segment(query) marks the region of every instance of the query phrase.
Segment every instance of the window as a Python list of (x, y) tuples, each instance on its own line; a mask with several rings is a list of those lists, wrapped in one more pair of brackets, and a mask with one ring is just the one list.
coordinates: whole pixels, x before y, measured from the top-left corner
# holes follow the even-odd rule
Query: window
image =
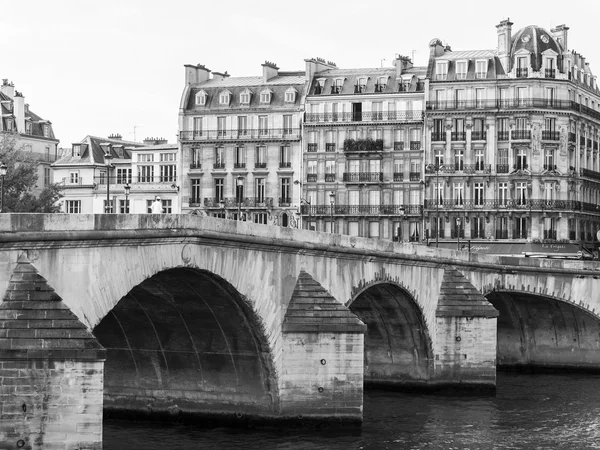
[(256, 178), (255, 181), (255, 192), (256, 202), (260, 203), (264, 203), (265, 201), (265, 191), (266, 185), (265, 178)]
[(203, 128), (203, 118), (201, 117), (197, 117), (193, 119), (193, 133), (194, 137), (198, 137), (202, 136)]
[(281, 178), (280, 183), (280, 188), (281, 202), (286, 204), (290, 204), (291, 202), (291, 179), (286, 177), (287, 178)]
[(130, 168), (118, 168), (116, 169), (117, 177), (116, 183), (118, 184), (122, 184), (131, 183), (132, 181), (132, 169)]
[(223, 91), (225, 92), (221, 92), (219, 96), (219, 103), (222, 105), (227, 105), (229, 104), (230, 94), (228, 91)]
[(372, 206), (379, 206), (381, 203), (381, 192), (377, 190), (372, 190), (374, 191), (369, 191), (369, 205)]
[(201, 91), (196, 94), (196, 105), (201, 106), (205, 106), (206, 104), (207, 95), (206, 92), (202, 91)]
[(7, 119), (6, 122), (7, 127), (7, 131), (12, 132), (14, 128), (13, 124), (13, 120), (11, 119)]
[(251, 92), (248, 90), (244, 90), (240, 95), (240, 104), (246, 104), (246, 105), (250, 103)]
[(271, 101), (271, 91), (267, 90), (260, 92), (260, 103), (263, 104), (269, 104)]
[(190, 202), (193, 203), (200, 203), (201, 195), (201, 180), (199, 179), (191, 179), (191, 197)]
[(463, 183), (454, 183), (454, 190), (453, 195), (454, 205), (459, 206), (463, 206), (464, 204), (464, 187)]
[(307, 173), (310, 174), (317, 174), (317, 161), (315, 160), (308, 160), (308, 169)]
[(163, 213), (172, 213), (172, 200), (170, 199), (164, 199), (160, 202), (162, 203)]
[(43, 133), (44, 137), (50, 137), (50, 126), (48, 125), (43, 125)]
[(476, 182), (478, 183), (474, 183), (473, 192), (474, 196), (473, 201), (474, 199), (474, 206), (483, 206), (484, 202), (484, 186), (482, 182)]
[(549, 147), (546, 147), (544, 151), (544, 169), (547, 170), (554, 170), (555, 166), (554, 165), (554, 149)]
[(119, 213), (124, 214), (124, 213), (128, 213), (130, 212), (129, 207), (129, 203), (130, 203), (128, 199), (126, 200), (121, 199), (120, 201), (119, 199)]
[(383, 113), (382, 102), (372, 102), (372, 120), (382, 120), (383, 118)]
[(255, 148), (257, 149), (256, 150), (255, 167), (260, 168), (266, 168), (266, 147), (264, 146), (259, 146)]
[(356, 93), (361, 93), (366, 92), (367, 78), (365, 77), (360, 77), (357, 79), (356, 90), (355, 88)]
[(546, 217), (544, 220), (544, 239), (556, 239), (557, 237), (556, 224), (556, 219), (554, 218)]
[(527, 183), (525, 182), (517, 182), (516, 185), (516, 204), (519, 206), (526, 206), (527, 204)]
[(201, 168), (202, 158), (202, 149), (200, 148), (192, 148), (191, 151), (191, 159), (190, 168)]
[(348, 201), (350, 206), (359, 206), (360, 204), (360, 192), (357, 190), (352, 190), (348, 191)]
[(485, 238), (485, 218), (480, 216), (471, 217), (471, 238), (481, 238), (479, 239)]
[(522, 106), (527, 106), (527, 92), (528, 88), (524, 87), (519, 87), (517, 88), (517, 92), (518, 106), (524, 107)]
[(547, 106), (553, 107), (555, 104), (555, 88), (546, 88), (546, 102)]
[(487, 78), (487, 60), (479, 60), (477, 61), (476, 62), (476, 78), (480, 79), (485, 78)]
[(268, 116), (264, 115), (262, 115), (258, 117), (259, 121), (259, 134), (262, 135), (267, 135), (268, 133)]
[[(254, 213), (253, 216), (253, 221), (254, 223), (263, 224), (267, 224), (268, 216), (267, 218), (267, 213)], [(315, 227), (311, 228), (312, 229)]]
[(498, 92), (499, 106), (499, 107), (504, 108), (509, 107), (508, 93), (508, 89), (506, 88), (500, 88)]
[(514, 221), (514, 226), (513, 239), (526, 239), (528, 234), (527, 217), (517, 217), (513, 219)]
[(378, 160), (369, 160), (369, 172), (374, 173), (380, 173), (381, 171), (381, 160), (377, 159)]
[(518, 170), (523, 170), (527, 169), (527, 160), (526, 149), (522, 147), (519, 147), (516, 153), (516, 162), (515, 169)]
[(73, 144), (72, 149), (72, 156), (75, 157), (80, 157), (81, 155), (81, 145), (79, 144)]
[(44, 186), (47, 186), (51, 184), (51, 169), (47, 167), (45, 167), (44, 170)]
[(224, 179), (222, 178), (216, 178), (215, 177), (214, 182), (215, 201), (220, 202), (224, 200)]
[(375, 86), (375, 92), (382, 92), (386, 89), (388, 77), (378, 77), (377, 82)]
[(527, 77), (528, 75), (528, 61), (526, 56), (521, 56), (523, 57), (517, 57), (517, 63), (516, 76), (519, 77)]
[(32, 123), (30, 121), (26, 121), (25, 126), (25, 133), (31, 135), (32, 133)]
[(160, 182), (175, 182), (176, 180), (176, 165), (161, 165), (160, 168)]
[(217, 169), (226, 167), (225, 166), (225, 161), (224, 148), (222, 147), (216, 147), (215, 150), (214, 168)]
[(454, 152), (454, 160), (455, 170), (458, 171), (463, 171), (464, 169), (464, 150), (459, 148), (456, 148)]
[(154, 166), (144, 165), (140, 165), (142, 166), (138, 166), (138, 182), (143, 183), (152, 183), (154, 180)]
[(248, 134), (247, 120), (247, 116), (238, 116), (238, 135), (243, 136), (244, 136)]
[(218, 117), (217, 118), (217, 133), (219, 137), (224, 136), (225, 136), (226, 132), (226, 117), (222, 116)]
[(374, 221), (370, 221), (372, 222), (369, 222), (369, 237), (372, 238), (379, 238), (379, 222)]
[(69, 184), (73, 184), (76, 185), (80, 184), (79, 172), (70, 172), (69, 179)]
[(456, 79), (466, 79), (468, 63), (467, 61), (457, 61), (456, 64)]
[(110, 213), (111, 215), (114, 211), (114, 203), (112, 199), (107, 203), (107, 201), (108, 200), (104, 199), (103, 204), (103, 211), (106, 213)]
[(296, 90), (292, 88), (289, 88), (285, 93), (285, 102), (288, 103), (295, 103), (296, 95)]
[(436, 64), (436, 80), (446, 80), (447, 78), (448, 66), (448, 62), (446, 61), (437, 61)]
[(496, 217), (496, 239), (508, 239), (508, 218), (504, 216), (499, 216), (501, 217)]
[(103, 171), (99, 173), (99, 184), (101, 185), (103, 185), (107, 184), (107, 175), (105, 171)]
[(66, 200), (65, 204), (66, 212), (66, 213), (75, 214), (81, 213), (81, 201), (79, 200)]
[(417, 242), (419, 241), (420, 229), (420, 223), (416, 221), (412, 220), (409, 223), (409, 240), (412, 242)]
[(478, 171), (483, 171), (484, 169), (484, 150), (481, 148), (477, 148), (475, 151), (475, 170)]
[(444, 151), (441, 149), (437, 149), (435, 155), (435, 165), (437, 168), (441, 168), (443, 166), (444, 162)]
[(440, 182), (435, 185), (434, 186), (436, 200), (437, 204), (442, 204), (444, 200), (443, 201), (444, 195), (444, 182)]
[(475, 98), (476, 108), (483, 108), (487, 105), (485, 105), (486, 101), (486, 93), (485, 89), (480, 88), (476, 88), (478, 89), (475, 89)]
[(152, 214), (152, 204), (154, 201), (154, 199), (149, 199), (151, 200), (146, 200), (146, 206), (147, 204), (146, 212), (150, 214), (151, 212)]
[(507, 206), (508, 200), (508, 186), (507, 182), (499, 182), (498, 185), (498, 205), (501, 206)]
[(342, 93), (343, 88), (344, 80), (343, 78), (339, 78), (334, 80), (334, 85), (333, 83), (331, 93), (334, 94), (338, 94)]
[(292, 122), (293, 116), (291, 115), (283, 115), (283, 134), (289, 135), (292, 134)]
[(153, 162), (154, 160), (154, 154), (139, 154), (138, 157), (138, 162)]
[(554, 183), (552, 182), (548, 182), (544, 183), (544, 200), (547, 202), (552, 202), (554, 199)]
[(246, 166), (246, 151), (244, 146), (236, 146), (234, 149), (234, 168), (245, 168)]
[(283, 168), (287, 168), (291, 167), (291, 147), (287, 145), (285, 145), (280, 147), (280, 167)]

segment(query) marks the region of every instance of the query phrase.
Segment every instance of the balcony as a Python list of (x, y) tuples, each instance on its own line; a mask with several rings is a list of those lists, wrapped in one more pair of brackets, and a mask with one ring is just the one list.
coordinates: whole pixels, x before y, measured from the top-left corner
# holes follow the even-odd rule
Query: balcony
[(326, 143), (326, 146), (325, 151), (328, 152), (335, 152), (336, 150), (336, 144), (334, 143)]
[(308, 123), (365, 122), (378, 122), (382, 121), (395, 122), (411, 122), (423, 120), (423, 110), (416, 110), (412, 111), (383, 111), (365, 112), (327, 113), (305, 113), (305, 122)]
[(343, 148), (344, 152), (376, 152), (383, 151), (383, 139), (372, 140), (374, 139), (346, 139), (343, 144)]
[(580, 146), (585, 147), (586, 141), (585, 137), (584, 136), (580, 136), (580, 143), (579, 141)]
[(394, 150), (397, 151), (403, 151), (404, 149), (404, 142), (394, 142)]
[(246, 167), (246, 163), (244, 162), (234, 162), (234, 169), (245, 169)]
[(317, 174), (307, 174), (307, 182), (317, 182)]
[(273, 208), (273, 197), (258, 196), (260, 197), (246, 197), (242, 198), (234, 197), (214, 197), (204, 198), (204, 206), (207, 208), (219, 208), (223, 209), (228, 208)]
[(290, 168), (292, 167), (292, 163), (289, 161), (280, 161), (279, 166), (279, 168)]
[(528, 77), (528, 68), (516, 68), (516, 77), (519, 78), (524, 78)]
[(403, 182), (404, 176), (403, 178), (403, 173), (395, 172), (393, 175), (393, 181), (396, 182)]
[(560, 139), (560, 132), (558, 131), (554, 131), (542, 130), (542, 140), (553, 141), (559, 141)]
[(463, 171), (468, 174), (483, 173), (491, 173), (491, 165), (478, 162), (479, 163), (471, 164), (464, 164), (464, 166)]
[(421, 173), (419, 172), (409, 172), (409, 180), (414, 182), (415, 181), (420, 181), (421, 179)]
[(334, 205), (302, 205), (301, 212), (303, 215), (328, 217), (332, 216), (378, 216), (382, 215), (402, 217), (403, 216), (421, 216), (423, 209), (422, 205), (343, 205), (338, 204)]
[(296, 140), (300, 138), (301, 134), (300, 128), (271, 128), (267, 129), (256, 129), (234, 130), (216, 130), (190, 131), (180, 131), (180, 140), (193, 142), (202, 141), (229, 141), (252, 140), (289, 140)]
[(508, 141), (509, 139), (509, 131), (498, 131), (498, 141)]
[(433, 132), (432, 135), (432, 141), (437, 142), (445, 142), (446, 140), (446, 133), (444, 132)]
[(544, 239), (551, 239), (556, 240), (557, 238), (557, 231), (555, 230), (544, 230)]
[(485, 140), (486, 138), (486, 132), (482, 131), (472, 131), (471, 134), (471, 140)]
[(556, 69), (545, 69), (544, 74), (545, 72), (545, 78), (555, 78), (556, 76)]
[(600, 181), (600, 172), (588, 169), (582, 168), (580, 170), (580, 176), (583, 177), (589, 178), (595, 180)]
[(530, 140), (531, 138), (531, 130), (514, 130), (511, 132), (511, 136), (513, 140)]
[(255, 162), (254, 167), (256, 169), (266, 169), (267, 165), (267, 163), (265, 162)]
[(495, 234), (495, 238), (499, 240), (502, 239), (508, 239), (508, 230), (496, 230)]
[(420, 150), (421, 148), (421, 142), (419, 141), (410, 141), (410, 150)]
[(279, 206), (283, 207), (287, 207), (290, 206), (291, 202), (291, 198), (289, 197), (280, 197), (278, 201)]
[(553, 164), (544, 164), (543, 166), (543, 170), (548, 171), (555, 170), (557, 169), (557, 165)]
[(465, 141), (466, 139), (466, 132), (462, 131), (463, 132), (452, 132), (451, 135), (451, 140), (454, 141)]
[[(569, 211), (578, 210), (583, 207), (581, 202), (570, 200), (525, 199), (506, 199), (502, 200), (494, 199), (464, 199), (460, 200), (450, 199), (443, 200), (439, 202), (435, 199), (427, 199), (425, 202), (425, 210), (431, 210), (487, 210), (508, 210), (512, 209), (517, 210), (546, 211), (550, 210), (563, 211)], [(593, 211), (598, 212), (595, 205), (593, 205)]]
[(200, 169), (202, 168), (202, 164), (199, 162), (191, 162), (190, 165), (190, 169)]
[[(131, 176), (111, 176), (109, 179), (110, 186), (117, 186), (127, 184), (132, 185), (145, 184), (143, 185), (154, 184), (171, 184), (174, 189), (176, 188), (175, 184), (177, 181), (177, 176), (170, 176), (150, 175), (146, 176), (142, 175), (137, 177)], [(107, 178), (103, 176), (97, 176), (92, 179), (97, 189), (104, 188), (107, 184)], [(77, 183), (72, 183), (66, 182), (66, 186), (73, 185), (85, 185), (80, 177)]]
[(317, 144), (315, 143), (309, 143), (307, 146), (307, 152), (317, 152)]
[(576, 134), (572, 132), (569, 132), (568, 139), (569, 142), (574, 143), (576, 142)]
[(347, 173), (347, 172), (343, 174), (343, 181), (349, 183), (381, 183), (383, 180), (383, 172), (369, 172)]
[(332, 173), (326, 173), (325, 176), (325, 182), (335, 182), (336, 180), (336, 175)]
[(496, 167), (496, 173), (499, 174), (508, 174), (509, 172), (509, 165), (507, 164), (497, 164)]
[(223, 162), (219, 163), (214, 163), (213, 165), (213, 169), (218, 170), (224, 170), (225, 168), (225, 163)]
[(202, 199), (198, 197), (188, 197), (188, 206), (191, 207), (201, 207), (202, 205)]

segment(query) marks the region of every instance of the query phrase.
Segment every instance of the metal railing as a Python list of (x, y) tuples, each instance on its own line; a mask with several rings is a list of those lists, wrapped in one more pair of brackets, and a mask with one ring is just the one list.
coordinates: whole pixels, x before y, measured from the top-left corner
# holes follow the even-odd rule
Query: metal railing
[(367, 182), (372, 182), (379, 183), (383, 181), (383, 172), (365, 172), (351, 173), (345, 172), (343, 175), (343, 181), (348, 183)]
[(367, 216), (382, 215), (399, 216), (416, 215), (421, 216), (423, 209), (422, 205), (341, 205), (301, 205), (301, 212), (303, 215), (318, 216), (337, 216), (341, 215), (356, 216)]
[(531, 130), (513, 130), (511, 133), (511, 138), (514, 140), (527, 140), (531, 139)]
[(507, 164), (497, 164), (496, 167), (496, 173), (500, 174), (509, 173), (510, 169), (509, 171), (510, 166)]
[(200, 169), (202, 168), (202, 164), (199, 162), (191, 162), (190, 165), (190, 169)]
[(325, 176), (325, 182), (335, 182), (336, 178), (336, 175), (332, 173), (326, 173)]
[(400, 142), (402, 141), (398, 142), (394, 142), (394, 150), (396, 151), (400, 151), (404, 150), (404, 142)]
[(579, 172), (580, 176), (583, 177), (589, 178), (600, 181), (600, 172), (595, 171), (590, 169), (582, 168), (581, 168)]
[(446, 139), (446, 133), (444, 132), (433, 132), (431, 136), (432, 141), (439, 141), (437, 142), (444, 141), (445, 143)]
[(317, 174), (309, 174), (311, 173), (307, 174), (307, 182), (317, 182)]
[(466, 132), (462, 131), (463, 132), (451, 132), (451, 140), (454, 141), (462, 141), (466, 140)]
[(545, 69), (544, 74), (545, 72), (545, 78), (555, 78), (556, 74), (556, 69)]
[(420, 150), (421, 148), (421, 142), (419, 141), (410, 141), (410, 150)]
[(560, 140), (560, 132), (556, 131), (542, 130), (542, 140), (547, 140), (556, 141)]
[[(177, 177), (168, 175), (161, 176), (160, 174), (149, 176), (126, 176), (128, 175), (106, 177), (104, 176), (97, 176), (93, 177), (93, 182), (97, 187), (107, 186), (107, 181), (112, 185), (139, 184), (162, 183), (167, 183), (172, 184), (177, 182)], [(83, 184), (80, 176), (78, 185)], [(69, 183), (67, 180), (66, 185), (75, 185), (75, 183)]]
[(498, 131), (498, 140), (501, 141), (508, 141), (509, 139), (509, 131)]
[(409, 172), (409, 181), (420, 181), (421, 177), (421, 172)]
[(403, 173), (398, 173), (396, 171), (393, 175), (393, 181), (396, 182), (402, 182), (404, 178), (403, 175)]
[(482, 131), (472, 131), (471, 134), (471, 140), (485, 140), (486, 138), (486, 132)]
[(227, 130), (213, 130), (191, 131), (180, 131), (180, 140), (185, 141), (230, 140), (261, 139), (299, 139), (301, 135), (301, 128), (272, 128), (264, 129)]
[(305, 123), (311, 123), (334, 122), (359, 122), (398, 121), (403, 122), (422, 121), (424, 113), (422, 110), (416, 110), (412, 111), (395, 111), (355, 112), (333, 113), (305, 113)]
[(208, 208), (235, 208), (240, 207), (269, 208), (273, 207), (273, 197), (245, 197), (241, 198), (235, 197), (225, 197), (221, 198), (217, 197), (204, 197), (203, 202), (204, 206)]
[(292, 167), (292, 163), (289, 161), (280, 161), (279, 166), (281, 168), (290, 168)]
[(336, 150), (336, 144), (334, 143), (326, 143), (326, 146), (325, 151), (328, 152), (335, 152)]
[(528, 68), (517, 68), (516, 71), (516, 76), (519, 78), (526, 78), (528, 75)]
[(468, 210), (472, 209), (503, 210), (513, 209), (520, 210), (533, 210), (537, 211), (554, 210), (562, 211), (579, 210), (594, 206), (590, 210), (600, 213), (600, 211), (595, 204), (584, 204), (583, 202), (572, 200), (567, 200), (527, 199), (506, 199), (502, 200), (494, 199), (461, 199), (463, 200), (449, 199), (443, 200), (439, 202), (435, 199), (425, 199), (425, 210), (435, 210), (438, 208), (441, 210)]
[(315, 143), (309, 143), (307, 146), (307, 152), (317, 152), (317, 144)]

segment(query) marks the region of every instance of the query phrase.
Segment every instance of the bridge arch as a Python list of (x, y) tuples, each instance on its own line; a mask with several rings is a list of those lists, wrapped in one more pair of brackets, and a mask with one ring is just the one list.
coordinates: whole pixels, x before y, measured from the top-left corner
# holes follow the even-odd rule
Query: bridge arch
[(513, 289), (496, 288), (485, 293), (486, 298), (499, 312), (497, 324), (497, 365), (499, 369), (600, 371), (600, 317), (594, 312), (583, 306), (564, 299), (546, 294)]
[(424, 385), (431, 379), (433, 372), (433, 351), (432, 340), (421, 308), (413, 296), (404, 286), (389, 280), (383, 280), (371, 283), (356, 291), (348, 305), (351, 311), (359, 317), (367, 326), (364, 343), (365, 362), (364, 375), (365, 384), (379, 386), (414, 387)]
[(96, 326), (92, 332), (107, 350), (105, 369), (105, 409), (116, 412), (131, 411), (149, 413), (180, 412), (222, 414), (275, 414), (278, 403), (278, 386), (273, 361), (264, 327), (249, 301), (224, 279), (209, 271), (192, 268), (179, 267), (158, 272), (132, 288)]

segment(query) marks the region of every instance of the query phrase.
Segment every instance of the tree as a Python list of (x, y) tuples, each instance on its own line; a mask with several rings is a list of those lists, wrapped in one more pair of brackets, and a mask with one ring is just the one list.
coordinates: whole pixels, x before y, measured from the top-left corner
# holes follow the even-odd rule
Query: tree
[(0, 162), (7, 166), (7, 173), (3, 181), (4, 200), (2, 207), (2, 212), (60, 212), (58, 201), (61, 197), (60, 188), (56, 184), (45, 187), (37, 198), (31, 191), (35, 187), (38, 180), (37, 172), (39, 164), (35, 154), (23, 150), (18, 144), (18, 134), (3, 132), (0, 137)]

